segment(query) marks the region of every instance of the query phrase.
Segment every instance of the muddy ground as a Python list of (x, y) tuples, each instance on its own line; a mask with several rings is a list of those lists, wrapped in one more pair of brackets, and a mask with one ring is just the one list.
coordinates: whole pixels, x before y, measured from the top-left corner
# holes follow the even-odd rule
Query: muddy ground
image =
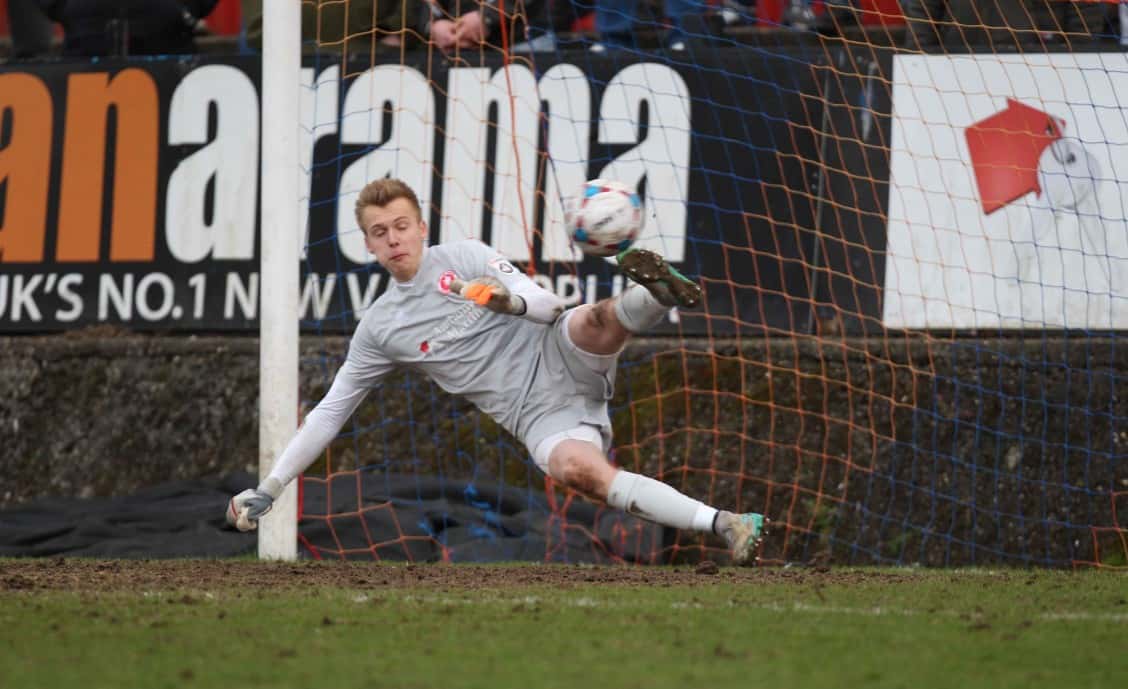
[(185, 589), (190, 590), (304, 587), (378, 588), (495, 589), (510, 586), (541, 585), (564, 589), (584, 585), (641, 586), (703, 586), (726, 584), (760, 584), (770, 582), (813, 583), (854, 583), (877, 580), (887, 584), (915, 579), (913, 574), (901, 572), (870, 572), (805, 569), (715, 567), (710, 561), (691, 568), (566, 565), (506, 566), (448, 565), (389, 565), (331, 562), (274, 563), (246, 561), (104, 561), (70, 558), (43, 559), (0, 562), (0, 591), (73, 591), (90, 592)]

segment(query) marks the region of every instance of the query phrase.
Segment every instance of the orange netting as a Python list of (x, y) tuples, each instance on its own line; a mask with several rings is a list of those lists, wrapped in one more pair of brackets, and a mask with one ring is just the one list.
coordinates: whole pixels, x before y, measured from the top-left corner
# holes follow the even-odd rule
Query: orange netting
[[(1118, 46), (1114, 4), (1085, 2), (813, 2), (804, 16), (788, 2), (762, 3), (761, 14), (739, 3), (639, 5), (627, 45), (590, 33), (592, 5), (508, 0), (435, 4), (305, 0), (306, 124), (310, 186), (309, 272), (370, 276), (350, 222), (355, 193), (368, 180), (391, 173), (416, 186), (435, 242), (474, 236), (491, 244), (572, 303), (611, 297), (624, 287), (609, 263), (574, 253), (565, 235), (561, 200), (586, 179), (609, 176), (638, 188), (648, 212), (642, 240), (704, 286), (704, 307), (682, 311), (623, 353), (612, 407), (617, 465), (666, 481), (690, 496), (724, 509), (764, 512), (776, 523), (763, 552), (767, 562), (1128, 566), (1125, 370), (1119, 332), (1128, 327), (1128, 214), (1124, 208), (1128, 60)], [(719, 538), (658, 528), (555, 487), (534, 467), (524, 447), (475, 410), (408, 371), (382, 382), (304, 482), (302, 542), (316, 556), (425, 560), (528, 559), (658, 563), (727, 558)], [(308, 355), (302, 367), (320, 374), (302, 392), (314, 404), (343, 358), (339, 346)], [(316, 313), (308, 329), (338, 332), (354, 324), (355, 304)]]

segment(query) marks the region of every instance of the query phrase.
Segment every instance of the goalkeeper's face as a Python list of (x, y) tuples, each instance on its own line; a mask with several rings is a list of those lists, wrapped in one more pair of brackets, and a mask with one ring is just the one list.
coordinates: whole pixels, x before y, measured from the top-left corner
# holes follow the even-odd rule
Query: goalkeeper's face
[(408, 199), (395, 199), (384, 206), (368, 205), (361, 211), (361, 220), (367, 249), (384, 268), (398, 281), (409, 281), (415, 276), (421, 261), (427, 229), (417, 210)]

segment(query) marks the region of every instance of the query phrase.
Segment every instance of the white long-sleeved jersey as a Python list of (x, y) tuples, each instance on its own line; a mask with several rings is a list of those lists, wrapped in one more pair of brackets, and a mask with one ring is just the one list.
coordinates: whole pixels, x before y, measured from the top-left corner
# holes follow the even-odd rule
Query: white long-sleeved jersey
[[(372, 387), (393, 369), (404, 367), (426, 374), (447, 392), (465, 397), (532, 449), (546, 436), (584, 423), (600, 426), (609, 443), (610, 425), (606, 404), (613, 390), (614, 368), (604, 374), (595, 374), (570, 354), (563, 333), (563, 319), (556, 320), (560, 303), (556, 296), (542, 289), (491, 248), (474, 239), (425, 248), (418, 273), (410, 283), (392, 282), (383, 295), (368, 308), (351, 341), (345, 364), (339, 370), (328, 393), (306, 419), (270, 472), (283, 486), (311, 464), (335, 436)], [(499, 280), (511, 293), (523, 297), (527, 307), (525, 317), (498, 314), (450, 292), (452, 279), (469, 280), (485, 276)]]

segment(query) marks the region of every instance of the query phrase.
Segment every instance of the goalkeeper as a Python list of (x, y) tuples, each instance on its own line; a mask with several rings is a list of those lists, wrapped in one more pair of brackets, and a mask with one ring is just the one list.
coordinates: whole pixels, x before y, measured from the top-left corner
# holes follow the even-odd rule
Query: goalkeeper
[(240, 493), (229, 502), (226, 520), (241, 530), (253, 529), (288, 483), (308, 467), (331, 442), (371, 388), (397, 366), (423, 372), (449, 393), (463, 396), (525, 443), (538, 467), (566, 487), (663, 526), (718, 534), (727, 540), (735, 563), (755, 562), (766, 524), (762, 515), (722, 512), (651, 478), (614, 467), (605, 455), (611, 444), (611, 427), (607, 404), (612, 395), (617, 359), (628, 337), (658, 323), (673, 306), (694, 307), (701, 299), (700, 287), (674, 270), (657, 254), (636, 248), (619, 255), (619, 269), (637, 284), (616, 297), (565, 311), (558, 297), (540, 287), (487, 245), (473, 239), (426, 247), (427, 229), (414, 191), (400, 180), (383, 178), (366, 185), (356, 201), (356, 215), (368, 249), (393, 278), (386, 291), (367, 309), (350, 343), (348, 354), (326, 395), (311, 412), (258, 488)]

